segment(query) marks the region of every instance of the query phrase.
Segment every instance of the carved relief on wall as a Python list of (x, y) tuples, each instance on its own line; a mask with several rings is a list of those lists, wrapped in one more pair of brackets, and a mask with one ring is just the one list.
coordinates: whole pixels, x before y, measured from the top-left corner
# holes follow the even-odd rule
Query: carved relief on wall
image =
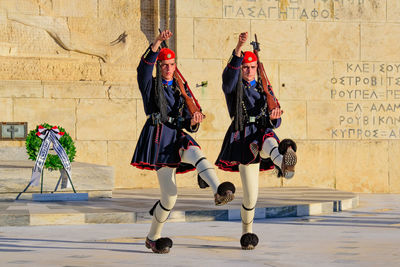
[[(65, 50), (93, 56), (97, 57), (104, 62), (113, 62), (120, 58), (127, 46), (127, 39), (128, 35), (125, 31), (117, 33), (112, 37), (110, 37), (110, 42), (106, 43), (79, 32), (71, 30), (68, 24), (68, 18), (64, 17), (55, 16), (53, 11), (45, 5), (53, 1), (37, 0), (18, 0), (12, 5), (6, 2), (0, 5), (0, 26), (9, 23), (16, 23), (34, 28), (37, 30), (47, 33), (58, 46)], [(4, 55), (4, 50), (8, 48), (10, 54), (15, 43), (7, 43), (0, 39), (0, 51)], [(17, 1), (19, 5), (26, 6), (33, 8), (37, 7), (38, 13), (32, 12), (28, 12), (22, 8), (20, 8), (16, 5)]]

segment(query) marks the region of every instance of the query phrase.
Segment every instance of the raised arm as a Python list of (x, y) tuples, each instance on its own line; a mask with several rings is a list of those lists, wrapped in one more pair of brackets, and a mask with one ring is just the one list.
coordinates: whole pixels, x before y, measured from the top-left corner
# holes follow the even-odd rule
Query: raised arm
[(155, 39), (152, 45), (151, 44), (151, 48), (153, 52), (157, 52), (162, 42), (167, 40), (171, 38), (173, 34), (172, 33), (171, 31), (167, 30), (163, 31), (155, 38)]
[(223, 90), (226, 94), (230, 94), (234, 89), (237, 82), (238, 77), (241, 70), (240, 68), (242, 63), (243, 58), (242, 55), (242, 48), (247, 40), (248, 36), (248, 32), (244, 32), (239, 35), (238, 42), (226, 67), (224, 70), (223, 75)]
[(152, 84), (152, 74), (153, 70), (158, 54), (158, 50), (160, 46), (162, 41), (167, 40), (172, 36), (172, 33), (168, 30), (162, 32), (156, 37), (154, 41), (149, 47), (144, 54), (141, 59), (139, 65), (137, 69), (137, 77), (139, 88), (145, 101), (150, 95)]

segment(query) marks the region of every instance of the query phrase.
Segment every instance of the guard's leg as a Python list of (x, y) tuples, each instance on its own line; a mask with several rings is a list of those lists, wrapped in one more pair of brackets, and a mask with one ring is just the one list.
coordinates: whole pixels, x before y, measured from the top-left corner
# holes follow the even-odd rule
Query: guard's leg
[(210, 163), (204, 156), (200, 148), (196, 146), (191, 146), (186, 150), (182, 150), (181, 155), (182, 162), (191, 164), (196, 167), (196, 169), (199, 175), (211, 188), (214, 194), (215, 198), (215, 205), (221, 205), (226, 204), (234, 199), (235, 188), (233, 184), (229, 182), (225, 182), (220, 184), (214, 168)]
[(168, 218), (171, 209), (174, 207), (177, 197), (176, 177), (175, 176), (176, 172), (176, 168), (163, 167), (157, 171), (157, 174), (160, 186), (161, 195), (161, 199), (157, 201), (153, 208), (150, 212), (151, 212), (153, 216), (150, 231), (146, 239), (146, 247), (151, 248), (153, 252), (158, 253), (168, 253), (172, 245), (172, 240), (168, 238), (161, 238), (161, 232), (164, 224)]
[(239, 169), (242, 183), (243, 191), (243, 200), (241, 209), (242, 229), (242, 236), (240, 242), (243, 249), (247, 250), (254, 249), (258, 243), (258, 238), (253, 232), (252, 227), (254, 218), (255, 208), (258, 196), (259, 172), (259, 164), (251, 164), (247, 165), (239, 165)]
[(282, 173), (282, 176), (289, 179), (293, 177), (295, 172), (295, 166), (297, 162), (297, 158), (296, 153), (297, 147), (294, 141), (290, 139), (285, 139), (280, 142), (279, 145), (276, 139), (271, 137), (265, 139), (262, 147), (262, 151), (260, 151), (260, 155), (262, 158), (266, 158), (270, 157), (274, 164), (279, 167)]

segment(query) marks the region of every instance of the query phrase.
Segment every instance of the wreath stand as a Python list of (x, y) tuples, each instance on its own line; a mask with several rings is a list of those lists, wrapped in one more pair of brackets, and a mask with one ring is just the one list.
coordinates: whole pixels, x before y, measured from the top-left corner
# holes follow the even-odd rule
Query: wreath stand
[[(70, 169), (71, 167), (69, 158), (72, 157), (71, 162), (75, 154), (75, 149), (71, 137), (67, 134), (63, 128), (43, 123), (42, 125), (38, 125), (35, 129), (31, 131), (27, 137), (26, 142), (27, 151), (30, 159), (36, 160), (35, 166), (32, 169), (32, 176), (31, 180), (21, 193), (17, 195), (16, 200), (18, 200), (23, 193), (25, 193), (30, 186), (39, 179), (38, 175), (40, 175), (41, 184), (40, 190), (40, 194), (36, 193), (32, 193), (32, 201), (79, 201), (88, 200), (88, 193), (77, 193), (72, 182), (70, 175)], [(54, 167), (46, 167), (56, 170), (60, 170), (60, 178), (59, 178), (55, 188), (51, 193), (43, 193), (43, 176), (46, 160), (53, 155), (48, 155), (49, 150), (55, 150), (58, 157), (61, 161), (62, 167), (58, 166)], [(74, 193), (62, 193), (54, 194), (57, 190), (60, 184), (61, 180), (66, 178), (65, 174), (68, 179), (63, 181), (71, 184)], [(67, 144), (70, 150), (66, 151), (61, 143)], [(40, 149), (36, 151), (35, 146), (40, 147)], [(40, 159), (39, 163), (38, 165), (38, 159)], [(65, 140), (63, 141), (57, 141), (59, 140)], [(64, 188), (63, 184), (61, 187)], [(41, 139), (44, 141), (39, 141)]]
[[(71, 179), (68, 175), (68, 179), (72, 187), (74, 193), (67, 193), (57, 194), (64, 197), (63, 199), (62, 199), (54, 194), (57, 190), (61, 181), (62, 177), (61, 175), (60, 178), (59, 178), (55, 188), (51, 193), (44, 193), (43, 195), (43, 177), (44, 169), (41, 174), (40, 190), (40, 194), (32, 194), (32, 199), (35, 201), (49, 201), (76, 200), (88, 200), (88, 193), (77, 193)], [(21, 195), (26, 192), (29, 187), (31, 186), (32, 182), (33, 181), (30, 181), (23, 191), (22, 191), (17, 195), (16, 200), (18, 200)]]

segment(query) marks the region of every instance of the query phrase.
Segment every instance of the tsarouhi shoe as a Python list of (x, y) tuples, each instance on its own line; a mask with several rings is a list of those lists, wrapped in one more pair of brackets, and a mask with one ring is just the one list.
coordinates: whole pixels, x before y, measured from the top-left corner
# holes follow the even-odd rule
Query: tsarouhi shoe
[(285, 139), (280, 142), (280, 143), (278, 148), (281, 155), (282, 154), (283, 155), (282, 166), (281, 165), (282, 176), (285, 178), (289, 179), (293, 177), (295, 173), (295, 166), (297, 162), (297, 157), (296, 152), (297, 148), (296, 144), (293, 140), (289, 139)]
[(215, 205), (220, 206), (220, 205), (224, 205), (233, 200), (234, 199), (235, 187), (232, 183), (228, 182), (224, 182), (218, 186), (217, 193), (214, 195), (215, 199)]
[(256, 234), (252, 233), (245, 233), (247, 234), (243, 234), (240, 240), (241, 246), (243, 250), (253, 250), (257, 245), (259, 241), (259, 240)]
[(169, 253), (171, 246), (172, 248), (173, 243), (171, 239), (169, 238), (160, 238), (154, 241), (150, 240), (147, 236), (146, 238), (145, 245), (149, 250), (151, 248), (154, 253), (163, 254)]

